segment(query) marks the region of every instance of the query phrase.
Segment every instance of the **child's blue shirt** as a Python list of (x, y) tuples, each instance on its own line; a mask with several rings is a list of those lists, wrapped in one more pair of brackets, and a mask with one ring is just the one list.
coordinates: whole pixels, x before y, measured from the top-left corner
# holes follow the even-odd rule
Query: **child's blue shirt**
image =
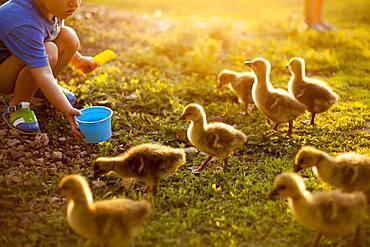
[(11, 0), (0, 7), (0, 62), (3, 56), (8, 56), (9, 52), (22, 60), (31, 68), (39, 68), (49, 65), (44, 43), (47, 41), (53, 41), (57, 36), (59, 34), (60, 28), (63, 24), (63, 20), (56, 18), (52, 21), (48, 20), (41, 15), (32, 0)]

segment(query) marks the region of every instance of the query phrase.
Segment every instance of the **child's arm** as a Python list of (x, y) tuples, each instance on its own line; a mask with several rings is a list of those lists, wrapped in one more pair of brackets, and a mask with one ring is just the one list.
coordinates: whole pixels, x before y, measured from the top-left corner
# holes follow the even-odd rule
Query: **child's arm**
[(80, 52), (79, 54), (78, 50), (72, 59), (71, 62), (74, 66), (75, 68), (80, 70), (85, 73), (89, 73), (96, 69), (98, 65), (94, 61), (93, 63), (93, 58), (88, 56), (83, 56)]
[(65, 96), (62, 92), (57, 83), (49, 66), (45, 66), (39, 68), (29, 69), (36, 83), (48, 100), (56, 109), (64, 114), (68, 119), (71, 125), (72, 129), (72, 133), (77, 140), (82, 140), (83, 136), (79, 130), (78, 126), (74, 119), (74, 116), (82, 114), (77, 109), (73, 108)]

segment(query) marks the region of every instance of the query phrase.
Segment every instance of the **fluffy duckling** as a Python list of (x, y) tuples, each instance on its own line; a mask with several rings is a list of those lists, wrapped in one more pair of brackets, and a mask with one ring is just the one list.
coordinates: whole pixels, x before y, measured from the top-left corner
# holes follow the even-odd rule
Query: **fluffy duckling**
[(301, 148), (297, 154), (295, 160), (296, 165), (295, 170), (297, 172), (302, 169), (313, 167), (318, 176), (325, 182), (328, 183), (345, 192), (363, 191), (368, 195), (370, 195), (370, 157), (365, 155), (361, 155), (354, 153), (345, 153), (338, 156), (334, 157), (325, 152), (312, 147), (307, 146)]
[(254, 77), (253, 73), (249, 72), (237, 72), (230, 70), (225, 69), (221, 71), (218, 75), (218, 89), (228, 85), (229, 88), (238, 98), (239, 103), (243, 103), (245, 107), (245, 112), (248, 113), (248, 105), (253, 103), (252, 93), (252, 88), (254, 81)]
[(317, 237), (313, 245), (315, 246), (318, 244), (322, 234), (337, 235), (345, 235), (357, 232), (356, 233), (354, 241), (358, 241), (359, 226), (366, 212), (367, 204), (365, 195), (361, 192), (351, 193), (344, 193), (337, 191), (329, 191), (312, 193), (306, 190), (305, 185), (301, 177), (294, 173), (288, 172), (278, 175), (275, 179), (274, 184), (274, 188), (269, 194), (270, 197), (277, 195), (288, 198), (289, 206), (292, 212), (302, 224), (310, 228), (319, 232)]
[(187, 131), (187, 136), (192, 145), (193, 145), (198, 149), (208, 154), (207, 159), (198, 167), (193, 170), (194, 173), (199, 173), (203, 171), (209, 161), (215, 156), (224, 160), (224, 170), (227, 170), (228, 160), (228, 156), (237, 149), (243, 146), (247, 139), (246, 135), (241, 131), (236, 129), (229, 125), (222, 123), (207, 123), (206, 118), (206, 114), (202, 106), (198, 104), (192, 103), (185, 107), (180, 119), (189, 120), (191, 121), (190, 125)]
[(158, 144), (142, 144), (131, 148), (121, 155), (114, 157), (101, 157), (96, 160), (93, 167), (94, 171), (94, 177), (104, 174), (111, 171), (116, 172), (119, 176), (129, 178), (136, 178), (145, 182), (149, 186), (149, 190), (156, 194), (159, 181), (174, 171), (186, 162), (186, 157), (184, 149), (173, 148)]
[(67, 220), (71, 228), (78, 234), (86, 238), (97, 242), (102, 246), (123, 246), (127, 247), (136, 235), (140, 227), (151, 212), (151, 206), (149, 202), (145, 201), (135, 201), (127, 199), (119, 199), (94, 202), (90, 188), (85, 178), (79, 175), (67, 175), (61, 180), (58, 187), (58, 192), (69, 199), (67, 210)]
[(288, 83), (289, 91), (296, 99), (305, 105), (307, 109), (311, 114), (311, 120), (310, 124), (314, 126), (315, 115), (326, 111), (335, 103), (338, 101), (339, 96), (328, 86), (323, 82), (319, 80), (306, 77), (305, 72), (305, 62), (303, 58), (297, 57), (292, 57), (287, 65), (292, 75)]
[(267, 117), (276, 123), (274, 130), (276, 130), (279, 124), (289, 122), (288, 136), (292, 134), (293, 120), (305, 112), (305, 106), (284, 90), (280, 89), (275, 89), (270, 81), (270, 74), (271, 66), (269, 61), (263, 58), (257, 58), (251, 61), (246, 61), (243, 63), (247, 65), (255, 72), (255, 83), (253, 84), (252, 93), (253, 99), (258, 109)]

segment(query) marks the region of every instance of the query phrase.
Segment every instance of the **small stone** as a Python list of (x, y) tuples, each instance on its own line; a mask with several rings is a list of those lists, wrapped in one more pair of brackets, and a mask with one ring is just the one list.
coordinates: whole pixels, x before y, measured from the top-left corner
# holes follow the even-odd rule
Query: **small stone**
[(25, 146), (24, 145), (21, 145), (17, 146), (16, 150), (19, 151), (24, 151), (25, 150)]
[(196, 153), (199, 151), (194, 147), (187, 147), (189, 148), (185, 148), (185, 152), (188, 153)]
[(27, 161), (25, 157), (21, 157), (21, 159), (20, 157), (18, 161), (22, 163), (25, 163)]
[(8, 130), (6, 129), (1, 129), (0, 132), (0, 136), (5, 136), (7, 134)]
[(38, 165), (43, 165), (45, 161), (44, 160), (43, 158), (38, 158), (37, 157), (36, 162)]
[(36, 163), (36, 161), (32, 159), (29, 159), (26, 164), (26, 165), (31, 166), (35, 165)]
[(139, 97), (137, 95), (132, 93), (133, 94), (130, 94), (126, 96), (123, 97), (126, 99), (131, 100), (135, 100)]
[(67, 140), (66, 139), (65, 137), (61, 137), (60, 139), (59, 137), (59, 141), (63, 142)]
[(35, 142), (32, 140), (25, 140), (25, 141), (30, 147), (34, 147), (35, 146)]
[(106, 185), (104, 181), (99, 180), (96, 180), (92, 181), (92, 184), (98, 188), (102, 187)]
[(21, 153), (14, 150), (11, 150), (10, 152), (10, 156), (12, 160), (18, 160), (21, 156), (22, 154)]
[(35, 142), (41, 144), (43, 146), (47, 146), (49, 142), (49, 138), (47, 134), (48, 133), (40, 133), (38, 134), (37, 134), (35, 138)]
[(57, 204), (61, 202), (62, 202), (61, 198), (55, 196), (50, 198), (50, 203), (53, 204)]
[(52, 154), (51, 156), (51, 153), (46, 151), (44, 154), (45, 157), (47, 158), (51, 158)]
[(28, 187), (33, 185), (32, 181), (30, 180), (26, 180), (23, 184), (23, 185)]
[(80, 158), (79, 160), (78, 158), (78, 163), (84, 163), (85, 161), (85, 159), (84, 158)]
[(98, 155), (96, 154), (91, 154), (91, 158), (93, 159), (97, 159)]
[(80, 154), (81, 158), (82, 157), (86, 156), (87, 152), (86, 151), (82, 151)]
[(59, 160), (62, 159), (63, 155), (62, 152), (58, 151), (54, 151), (52, 154), (52, 158), (55, 160)]
[(8, 139), (7, 145), (11, 147), (12, 147), (20, 143), (21, 143), (21, 141), (17, 139), (10, 139), (9, 141)]
[(8, 176), (7, 176), (10, 180), (16, 183), (20, 183), (21, 182), (21, 178), (17, 177), (19, 176), (10, 175)]
[(50, 175), (55, 175), (57, 172), (57, 168), (55, 167), (50, 167), (48, 170)]
[(15, 136), (19, 136), (20, 134), (20, 133), (12, 129), (10, 131), (9, 129), (9, 134)]

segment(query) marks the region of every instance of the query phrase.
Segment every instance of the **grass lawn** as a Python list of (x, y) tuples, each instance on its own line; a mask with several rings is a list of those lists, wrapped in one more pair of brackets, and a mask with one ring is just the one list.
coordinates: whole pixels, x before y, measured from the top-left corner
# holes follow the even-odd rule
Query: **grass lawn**
[[(187, 153), (187, 162), (178, 172), (161, 182), (159, 192), (155, 196), (141, 193), (139, 182), (125, 182), (112, 175), (103, 176), (104, 186), (91, 185), (95, 200), (123, 197), (134, 199), (146, 199), (152, 203), (154, 211), (132, 246), (309, 246), (315, 237), (315, 232), (303, 227), (292, 215), (285, 200), (266, 201), (265, 195), (271, 188), (275, 175), (293, 168), (295, 154), (302, 145), (311, 145), (333, 154), (351, 151), (370, 155), (370, 2), (366, 0), (337, 0), (325, 1), (324, 9), (325, 19), (336, 27), (336, 31), (324, 33), (301, 30), (303, 1), (293, 0), (227, 0), (181, 1), (148, 0), (144, 1), (88, 0), (74, 17), (67, 20), (67, 24), (75, 28), (81, 40), (81, 53), (92, 55), (108, 47), (119, 53), (119, 58), (84, 76), (68, 67), (61, 79), (78, 97), (78, 107), (100, 104), (108, 105), (114, 110), (113, 137), (108, 141), (94, 146), (72, 142), (66, 147), (57, 139), (70, 134), (64, 126), (66, 120), (54, 117), (52, 110), (40, 111), (52, 149), (58, 149), (71, 156), (57, 166), (57, 173), (46, 178), (32, 170), (18, 175), (22, 181), (33, 180), (33, 187), (15, 182), (7, 183), (6, 179), (20, 162), (12, 161), (3, 166), (0, 182), (0, 246), (95, 246), (92, 242), (86, 241), (71, 232), (65, 219), (66, 201), (55, 195), (56, 186), (61, 177), (70, 173), (80, 173), (92, 180), (91, 163), (96, 156), (89, 156), (80, 162), (73, 150), (77, 144), (82, 151), (100, 156), (116, 155), (136, 144), (155, 142), (177, 147), (190, 147), (185, 133), (189, 123), (177, 120), (186, 104), (196, 102), (204, 106), (209, 120), (219, 118), (241, 130), (248, 136), (247, 144), (229, 158), (230, 172), (221, 172), (222, 161), (215, 159), (201, 175), (194, 175), (188, 168), (200, 164), (205, 157), (202, 153)], [(243, 64), (243, 60), (264, 57), (272, 62), (271, 81), (277, 87), (286, 89), (290, 75), (284, 66), (292, 56), (305, 57), (308, 75), (325, 80), (340, 96), (340, 101), (327, 112), (317, 116), (315, 128), (302, 123), (311, 116), (307, 113), (295, 120), (292, 138), (286, 135), (287, 125), (282, 125), (276, 133), (257, 109), (248, 116), (240, 115), (243, 108), (228, 89), (215, 90), (217, 73), (226, 68), (241, 71), (249, 70)], [(312, 171), (305, 171), (308, 190), (318, 191), (332, 188), (313, 176)], [(323, 237), (320, 246), (348, 246), (353, 236), (340, 237)], [(370, 246), (370, 218), (367, 217), (362, 229), (361, 246)], [(28, 211), (33, 214), (26, 227), (20, 231), (16, 229)], [(2, 150), (2, 157), (9, 157), (12, 151)]]

